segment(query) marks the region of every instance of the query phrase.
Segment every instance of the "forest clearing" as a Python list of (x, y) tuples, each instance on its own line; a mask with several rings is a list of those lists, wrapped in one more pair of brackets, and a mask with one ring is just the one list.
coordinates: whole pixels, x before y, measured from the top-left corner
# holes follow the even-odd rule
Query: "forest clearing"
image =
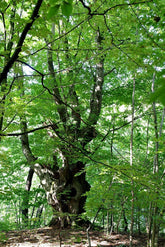
[[(46, 247), (83, 247), (88, 246), (87, 232), (80, 229), (67, 229), (59, 231), (60, 230), (48, 227), (44, 228), (37, 229), (31, 230), (13, 231), (6, 233), (7, 239), (3, 245), (3, 242), (0, 246), (8, 246), (12, 247), (17, 246), (23, 247), (27, 246), (31, 247), (35, 246)], [(102, 231), (91, 231), (90, 236), (91, 243), (91, 247), (111, 247), (116, 246), (125, 247), (129, 246), (129, 234), (113, 234), (109, 236)], [(144, 235), (138, 236), (134, 236), (133, 245), (135, 247), (145, 247), (147, 242), (147, 236), (142, 236)], [(165, 247), (165, 238), (159, 239), (159, 247)]]
[(73, 246), (164, 247), (165, 233), (165, 13), (165, 0), (4, 0), (0, 0), (0, 7), (0, 242), (2, 246)]

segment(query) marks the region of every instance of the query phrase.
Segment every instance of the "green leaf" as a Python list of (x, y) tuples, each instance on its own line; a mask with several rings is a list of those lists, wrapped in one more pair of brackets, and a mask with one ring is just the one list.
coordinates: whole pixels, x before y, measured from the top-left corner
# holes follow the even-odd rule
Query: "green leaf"
[(63, 15), (69, 17), (71, 15), (72, 11), (72, 6), (71, 1), (68, 2), (64, 1), (62, 7), (61, 5), (62, 13)]
[(68, 3), (72, 5), (73, 1), (74, 0), (68, 0)]
[(47, 16), (49, 19), (55, 16), (56, 15), (57, 15), (60, 5), (61, 4), (58, 4), (49, 8), (48, 16)]
[(3, 10), (4, 12), (5, 10), (8, 5), (4, 0), (3, 2), (1, 2), (0, 10), (3, 14)]
[[(150, 98), (150, 102), (156, 101), (160, 101), (165, 107), (165, 96), (164, 98), (165, 92), (165, 79), (164, 77), (160, 77), (157, 81), (158, 87), (155, 91), (155, 92), (151, 94)], [(164, 73), (164, 70), (163, 71)]]
[(59, 3), (63, 2), (61, 1), (63, 0), (49, 0), (49, 4), (51, 5), (55, 5), (55, 3), (56, 1), (56, 4)]

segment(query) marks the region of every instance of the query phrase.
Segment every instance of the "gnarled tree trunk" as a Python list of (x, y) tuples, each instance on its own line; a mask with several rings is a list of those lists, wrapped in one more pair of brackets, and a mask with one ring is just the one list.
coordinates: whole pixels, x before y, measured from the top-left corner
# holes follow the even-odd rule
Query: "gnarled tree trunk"
[(66, 168), (61, 168), (57, 171), (55, 175), (56, 177), (52, 182), (50, 189), (47, 193), (48, 203), (53, 207), (54, 211), (54, 218), (51, 224), (58, 223), (60, 220), (61, 226), (66, 226), (74, 221), (80, 220), (76, 217), (80, 215), (84, 212), (84, 205), (86, 200), (86, 196), (83, 194), (88, 191), (89, 191), (90, 187), (89, 183), (86, 180), (85, 176), (85, 172), (83, 172), (79, 175), (75, 177), (77, 170), (82, 170), (80, 169), (84, 166), (82, 162), (77, 162), (77, 163), (73, 165), (78, 167), (78, 169)]
[[(46, 40), (48, 47), (48, 68), (54, 87), (50, 89), (43, 85), (52, 96), (55, 102), (60, 124), (52, 119), (48, 119), (51, 127), (48, 131), (50, 138), (54, 138), (55, 144), (54, 153), (52, 154), (54, 163), (53, 164), (41, 164), (37, 158), (33, 156), (28, 139), (28, 134), (24, 134), (21, 139), (23, 152), (28, 162), (40, 179), (41, 185), (46, 191), (48, 203), (52, 206), (54, 214), (51, 224), (59, 224), (64, 227), (79, 219), (82, 212), (83, 212), (86, 199), (85, 193), (90, 190), (90, 184), (86, 181), (85, 166), (86, 165), (82, 160), (82, 154), (86, 153), (85, 147), (89, 142), (95, 138), (97, 134), (95, 128), (100, 114), (102, 102), (102, 92), (104, 80), (104, 57), (101, 55), (95, 67), (95, 74), (92, 75), (95, 79), (91, 89), (91, 97), (88, 110), (89, 114), (85, 121), (82, 119), (83, 115), (81, 111), (79, 99), (75, 88), (75, 84), (73, 81), (69, 86), (69, 95), (67, 90), (66, 93), (60, 87), (56, 80), (56, 75), (53, 62), (53, 50), (49, 42)], [(99, 53), (102, 48), (102, 44), (103, 36), (98, 28), (96, 40)], [(66, 52), (66, 61), (71, 63), (69, 52)], [(72, 78), (73, 71), (68, 71), (68, 77)], [(62, 165), (59, 166), (59, 153), (62, 160)], [(57, 141), (58, 138), (60, 145), (56, 145)], [(65, 39), (66, 46), (67, 48), (67, 39)]]

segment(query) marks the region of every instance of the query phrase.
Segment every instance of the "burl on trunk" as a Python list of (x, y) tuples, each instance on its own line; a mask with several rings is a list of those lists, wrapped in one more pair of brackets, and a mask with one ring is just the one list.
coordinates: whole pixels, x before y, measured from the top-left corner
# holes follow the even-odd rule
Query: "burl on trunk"
[[(47, 194), (48, 203), (52, 206), (54, 215), (49, 225), (60, 225), (61, 227), (65, 227), (72, 224), (72, 222), (81, 222), (81, 219), (79, 217), (84, 211), (84, 206), (86, 199), (85, 193), (90, 190), (90, 186), (85, 177), (85, 172), (83, 171), (84, 165), (82, 162), (78, 162), (67, 166), (56, 169), (49, 169), (45, 167), (41, 167), (41, 165), (37, 164), (35, 166), (36, 173), (37, 173), (41, 180), (41, 183)], [(80, 173), (76, 175), (79, 171)]]

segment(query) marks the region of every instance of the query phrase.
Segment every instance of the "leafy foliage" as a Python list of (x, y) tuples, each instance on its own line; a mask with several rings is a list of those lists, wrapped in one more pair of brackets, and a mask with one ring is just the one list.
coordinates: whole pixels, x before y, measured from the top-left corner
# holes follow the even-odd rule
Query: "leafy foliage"
[[(23, 227), (22, 209), (29, 209), (29, 227), (33, 227), (46, 224), (52, 215), (45, 196), (45, 191), (50, 194), (54, 181), (58, 184), (59, 193), (56, 199), (64, 197), (71, 198), (72, 190), (67, 188), (61, 189), (65, 180), (69, 179), (68, 173), (63, 177), (58, 177), (67, 167), (75, 173), (71, 180), (82, 178), (84, 173), (91, 187), (90, 191), (83, 189), (87, 200), (83, 217), (95, 220), (98, 210), (97, 223), (105, 227), (105, 221), (109, 233), (110, 229), (117, 231), (127, 229), (131, 223), (131, 206), (134, 199), (134, 231), (149, 231), (147, 227), (151, 227), (156, 223), (157, 232), (163, 232), (164, 220), (162, 216), (164, 212), (164, 109), (165, 104), (164, 63), (164, 1), (123, 1), (119, 0), (111, 1), (82, 1), (62, 0), (32, 1), (2, 1), (0, 8), (0, 34), (1, 38), (0, 49), (0, 129), (1, 139), (0, 162), (0, 200), (4, 208), (2, 212), (2, 230)], [(25, 182), (29, 167), (34, 168), (40, 179), (35, 178), (36, 182), (28, 193), (25, 189)], [(132, 167), (130, 163), (130, 149), (131, 123), (133, 127)], [(42, 208), (46, 216), (37, 216), (37, 211)], [(133, 104), (133, 82), (135, 82), (135, 92)], [(28, 194), (28, 206), (23, 203)], [(64, 211), (65, 217), (72, 214)], [(43, 188), (38, 188), (41, 182)], [(6, 229), (7, 223), (10, 227)]]

